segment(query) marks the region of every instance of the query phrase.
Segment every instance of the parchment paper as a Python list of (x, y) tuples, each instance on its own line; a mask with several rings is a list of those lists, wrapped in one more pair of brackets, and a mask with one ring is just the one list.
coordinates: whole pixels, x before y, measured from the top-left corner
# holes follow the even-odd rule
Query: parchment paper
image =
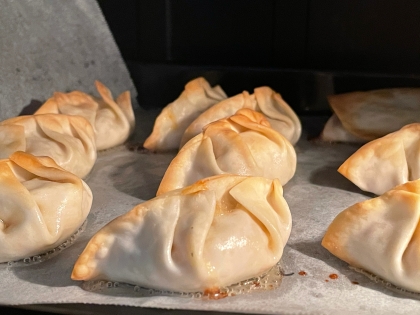
[[(113, 296), (85, 291), (81, 287), (81, 283), (70, 280), (73, 264), (89, 239), (98, 229), (117, 216), (128, 211), (137, 204), (154, 196), (162, 176), (174, 154), (147, 154), (129, 151), (123, 146), (100, 154), (97, 162), (87, 181), (93, 191), (94, 201), (85, 231), (75, 244), (50, 260), (31, 266), (0, 268), (0, 304), (12, 305), (25, 304), (80, 303), (112, 304), (144, 307), (197, 310), (211, 310), (250, 313), (281, 314), (412, 314), (420, 309), (420, 302), (389, 290), (352, 270), (344, 263), (327, 252), (319, 243), (327, 227), (337, 213), (356, 202), (371, 198), (336, 172), (337, 166), (356, 150), (357, 146), (341, 144), (325, 144), (306, 140), (305, 132), (296, 147), (298, 159), (297, 172), (293, 179), (284, 187), (285, 195), (293, 216), (293, 229), (283, 256), (285, 271), (294, 274), (284, 278), (281, 286), (275, 290), (251, 293), (214, 301), (169, 296), (137, 297)], [(137, 111), (137, 129), (134, 140), (143, 141), (151, 130), (157, 112)], [(312, 119), (303, 119), (305, 129), (314, 124)], [(332, 274), (337, 274), (338, 278), (334, 280), (328, 277)], [(300, 270), (306, 272), (306, 276), (299, 275)]]
[(32, 1), (26, 0), (0, 0), (0, 68), (1, 72), (0, 81), (0, 121), (16, 116), (28, 105), (45, 101), (55, 91), (81, 90), (87, 93), (97, 93), (94, 86), (94, 80), (100, 80), (116, 94), (130, 89), (133, 97), (137, 95), (129, 74), (96, 0), (77, 0), (65, 1), (43, 0)]

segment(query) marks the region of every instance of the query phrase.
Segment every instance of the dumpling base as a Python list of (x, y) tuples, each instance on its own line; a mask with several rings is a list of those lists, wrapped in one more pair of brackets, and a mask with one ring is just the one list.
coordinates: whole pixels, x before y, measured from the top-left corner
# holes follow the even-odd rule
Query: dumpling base
[(209, 288), (201, 292), (179, 292), (146, 288), (141, 286), (127, 283), (118, 282), (103, 280), (92, 280), (83, 282), (81, 286), (84, 290), (91, 292), (99, 293), (112, 296), (136, 297), (157, 296), (170, 296), (190, 298), (209, 299), (214, 300), (237, 295), (250, 293), (254, 291), (271, 290), (280, 286), (284, 275), (283, 265), (281, 259), (278, 263), (266, 272), (259, 276), (248, 279), (225, 287), (217, 288)]
[(43, 262), (48, 260), (58, 255), (64, 250), (74, 244), (75, 242), (80, 236), (84, 231), (87, 225), (87, 218), (82, 224), (77, 231), (61, 244), (54, 248), (49, 250), (46, 252), (35, 255), (14, 261), (0, 263), (0, 268), (5, 267), (9, 268), (10, 267), (16, 267), (29, 266)]

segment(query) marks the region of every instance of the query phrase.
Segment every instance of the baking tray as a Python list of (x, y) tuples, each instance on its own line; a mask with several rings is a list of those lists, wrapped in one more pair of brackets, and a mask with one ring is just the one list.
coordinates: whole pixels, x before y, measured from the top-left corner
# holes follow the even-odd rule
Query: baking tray
[[(284, 195), (292, 212), (293, 224), (292, 232), (282, 258), (284, 269), (289, 276), (285, 276), (279, 288), (272, 290), (256, 292), (218, 300), (163, 296), (134, 296), (114, 292), (110, 289), (102, 292), (90, 292), (83, 290), (80, 283), (69, 279), (73, 264), (93, 234), (101, 227), (117, 216), (129, 210), (137, 204), (154, 196), (163, 175), (174, 154), (152, 154), (141, 151), (130, 151), (125, 145), (100, 153), (96, 165), (86, 181), (93, 190), (94, 200), (85, 231), (72, 246), (51, 259), (39, 264), (1, 269), (0, 305), (70, 314), (103, 314), (138, 310), (138, 314), (166, 313), (173, 309), (175, 314), (181, 310), (265, 314), (368, 314), (400, 314), (413, 313), (420, 308), (420, 302), (416, 299), (388, 289), (382, 283), (377, 283), (349, 268), (347, 264), (332, 255), (321, 246), (320, 242), (330, 222), (342, 210), (355, 203), (373, 197), (361, 191), (336, 171), (339, 165), (357, 149), (358, 145), (322, 143), (315, 139), (328, 117), (301, 117), (304, 132), (296, 146), (297, 158), (297, 170), (295, 176), (284, 188)], [(158, 110), (136, 110), (136, 131), (130, 143), (142, 143), (151, 130)]]

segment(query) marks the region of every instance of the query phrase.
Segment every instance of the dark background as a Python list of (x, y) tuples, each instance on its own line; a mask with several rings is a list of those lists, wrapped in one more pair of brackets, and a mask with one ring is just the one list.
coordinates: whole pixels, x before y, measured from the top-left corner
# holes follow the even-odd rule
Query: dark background
[(391, 1), (357, 0), (140, 0), (98, 0), (101, 8), (130, 71), (139, 93), (139, 102), (144, 108), (163, 107), (179, 95), (187, 81), (202, 74), (213, 84), (220, 84), (230, 96), (261, 85), (269, 85), (283, 96), (298, 113), (316, 113), (329, 110), (325, 98), (327, 94), (401, 86), (420, 86), (420, 0)]

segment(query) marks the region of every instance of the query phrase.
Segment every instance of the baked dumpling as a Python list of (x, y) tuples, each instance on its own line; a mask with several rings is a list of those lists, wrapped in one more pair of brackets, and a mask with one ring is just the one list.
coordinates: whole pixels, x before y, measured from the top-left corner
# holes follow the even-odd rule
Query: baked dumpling
[[(361, 92), (353, 92), (328, 96), (329, 103), (334, 113), (336, 114), (344, 129), (352, 135), (365, 141), (365, 142), (379, 138), (397, 130), (408, 124), (420, 122), (420, 88), (393, 88), (391, 89), (384, 89)], [(340, 141), (340, 139), (334, 140), (332, 141)]]
[(203, 291), (207, 289), (220, 288), (261, 274), (273, 267), (280, 259), (291, 231), (291, 213), (283, 195), (282, 187), (277, 179), (271, 180), (260, 177), (246, 177), (230, 175), (220, 175), (199, 181), (188, 187), (163, 194), (137, 206), (127, 213), (113, 220), (94, 235), (75, 264), (71, 279), (78, 280), (103, 279), (129, 283), (149, 288), (186, 292)]
[(367, 142), (367, 140), (355, 136), (346, 130), (343, 126), (341, 122), (338, 118), (336, 114), (333, 114), (328, 120), (324, 127), (320, 137), (321, 140), (331, 142), (340, 142), (355, 143), (359, 143), (363, 144)]
[(60, 245), (72, 236), (84, 222), (91, 208), (92, 200), (92, 194), (90, 189), (80, 178), (62, 169), (50, 157), (38, 157), (19, 151), (12, 154), (9, 159), (0, 159), (0, 198), (1, 202), (0, 213), (0, 262), (14, 261), (35, 255), (44, 253)]
[(396, 187), (381, 196), (355, 204), (337, 215), (329, 227), (322, 241), (322, 245), (334, 255), (348, 263), (352, 266), (366, 270), (397, 286), (420, 293), (420, 179)]
[(33, 115), (14, 117), (0, 122), (0, 159), (8, 158), (15, 151), (23, 151), (38, 156), (49, 156), (61, 167), (70, 172), (82, 178), (86, 176), (91, 170), (96, 160), (97, 155), (95, 143), (95, 137), (93, 129), (90, 123), (84, 117), (58, 114), (45, 114), (43, 115)]
[(213, 106), (196, 118), (187, 128), (182, 138), (180, 148), (193, 137), (202, 132), (203, 127), (212, 122), (235, 114), (240, 108), (248, 108), (259, 112), (265, 115), (273, 128), (280, 133), (294, 145), (300, 137), (301, 133), (301, 124), (299, 118), (291, 108), (282, 98), (280, 94), (267, 87), (254, 88), (254, 94), (250, 95), (247, 91), (227, 99)]
[(296, 168), (296, 153), (290, 142), (278, 132), (271, 128), (270, 124), (264, 115), (247, 108), (239, 110), (236, 114), (228, 118), (216, 121), (206, 126), (202, 132), (184, 145), (172, 161), (167, 169), (158, 189), (157, 196), (168, 191), (190, 185), (200, 179), (215, 175), (228, 173), (237, 175), (260, 176), (270, 178), (278, 178), (281, 185), (285, 185), (294, 175)]
[(149, 150), (156, 152), (164, 152), (178, 149), (183, 133), (190, 123), (203, 112), (210, 107), (227, 97), (225, 93), (220, 86), (211, 87), (209, 83), (201, 76), (187, 83), (184, 90), (176, 100), (166, 106), (157, 117), (152, 132), (142, 145)]
[(135, 123), (135, 119), (129, 91), (124, 91), (115, 101), (109, 89), (99, 81), (95, 81), (95, 85), (100, 95), (100, 99), (79, 91), (75, 91), (68, 93), (55, 92), (53, 96), (44, 103), (34, 114), (45, 114), (50, 113), (72, 115), (78, 115), (87, 119), (92, 125), (95, 133), (96, 145), (97, 150), (103, 150), (111, 148), (121, 144), (125, 142), (134, 130)]
[(398, 185), (402, 184), (408, 181), (415, 180), (420, 178), (420, 123), (408, 125), (397, 131), (380, 138), (367, 143), (352, 155), (339, 167), (338, 172), (350, 180), (361, 189), (379, 195)]

